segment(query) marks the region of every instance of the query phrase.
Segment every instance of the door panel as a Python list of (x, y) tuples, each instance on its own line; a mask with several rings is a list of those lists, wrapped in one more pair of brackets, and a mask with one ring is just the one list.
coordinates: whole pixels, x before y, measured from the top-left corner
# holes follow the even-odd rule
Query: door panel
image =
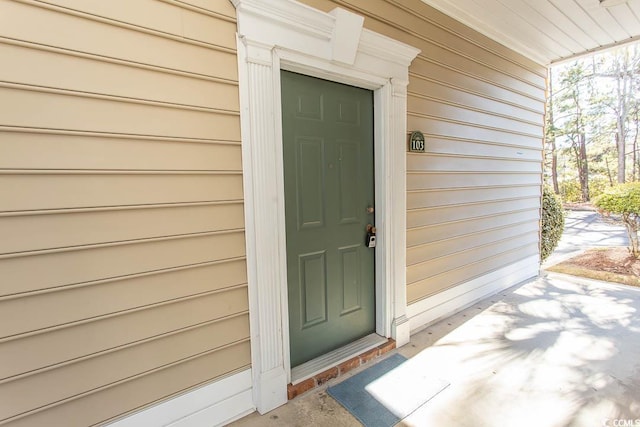
[(358, 187), (353, 184), (358, 182), (358, 178), (360, 174), (359, 167), (360, 152), (358, 143), (340, 141), (338, 144), (340, 152), (339, 153), (340, 159), (339, 163), (340, 173), (339, 187), (340, 193), (340, 221), (342, 224), (358, 222), (362, 215), (361, 206), (359, 206)]
[(300, 288), (302, 289), (301, 297), (302, 299), (301, 304), (304, 315), (301, 327), (304, 329), (325, 321), (327, 320), (326, 299), (327, 295), (326, 262), (325, 251), (316, 253), (299, 255)]
[(361, 283), (359, 271), (360, 259), (357, 245), (339, 249), (341, 257), (341, 269), (342, 275), (341, 279), (342, 295), (342, 307), (341, 316), (360, 309), (361, 295)]
[(291, 365), (296, 366), (375, 331), (375, 298), (374, 249), (365, 246), (366, 225), (374, 222), (374, 215), (367, 212), (367, 207), (374, 205), (373, 143), (373, 97), (371, 91), (283, 71), (282, 76), (283, 147), (286, 227)]
[(324, 142), (322, 139), (302, 138), (297, 138), (295, 150), (298, 155), (296, 166), (296, 178), (297, 183), (296, 190), (297, 207), (298, 211), (296, 215), (298, 219), (300, 229), (315, 227), (322, 227), (324, 224), (324, 191), (323, 187), (324, 179)]

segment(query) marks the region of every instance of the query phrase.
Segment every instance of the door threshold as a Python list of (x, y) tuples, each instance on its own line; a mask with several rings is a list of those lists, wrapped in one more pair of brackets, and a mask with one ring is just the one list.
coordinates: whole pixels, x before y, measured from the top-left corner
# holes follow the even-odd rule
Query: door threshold
[(353, 358), (353, 357), (386, 343), (387, 339), (375, 333), (372, 333), (351, 343), (302, 364), (291, 369), (291, 384), (295, 385), (320, 373), (330, 368)]

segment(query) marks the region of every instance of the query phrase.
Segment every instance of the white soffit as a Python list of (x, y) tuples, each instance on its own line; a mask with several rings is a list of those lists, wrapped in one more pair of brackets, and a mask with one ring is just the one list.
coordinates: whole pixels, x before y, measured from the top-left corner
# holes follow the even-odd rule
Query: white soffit
[(421, 0), (436, 9), (541, 64), (547, 65), (596, 51), (640, 40), (640, 0), (614, 1), (611, 6), (606, 7), (600, 4), (600, 0)]

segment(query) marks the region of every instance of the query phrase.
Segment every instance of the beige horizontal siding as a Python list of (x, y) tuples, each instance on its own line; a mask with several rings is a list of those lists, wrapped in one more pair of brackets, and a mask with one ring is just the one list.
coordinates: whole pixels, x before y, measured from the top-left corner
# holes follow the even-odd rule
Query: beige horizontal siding
[[(427, 154), (409, 154), (407, 158), (408, 179), (407, 298), (412, 302), (464, 283), (537, 253), (544, 107), (545, 69), (450, 21), (450, 26), (439, 31), (413, 28), (426, 41), (417, 45), (423, 52), (412, 65), (408, 105), (408, 128), (423, 130), (427, 139)], [(416, 15), (432, 23), (443, 16), (426, 6), (416, 6)], [(441, 50), (431, 48), (436, 41), (441, 49), (451, 50), (463, 58), (452, 59)], [(406, 12), (407, 0), (392, 0)], [(527, 277), (514, 277), (514, 283)]]
[[(8, 253), (53, 249), (88, 245), (98, 242), (116, 242), (126, 240), (140, 240), (163, 236), (177, 236), (198, 233), (230, 230), (244, 228), (243, 207), (240, 201), (233, 202), (216, 202), (185, 204), (173, 204), (142, 206), (129, 206), (121, 208), (83, 209), (61, 211), (56, 210), (50, 211), (20, 212), (10, 215), (0, 216), (0, 234), (4, 239), (3, 248)], [(24, 238), (25, 234), (32, 236), (27, 242)]]
[(249, 367), (250, 355), (237, 70), (234, 7), (227, 1), (195, 0), (134, 0), (125, 3), (76, 0), (35, 1), (24, 0), (0, 2), (0, 148), (0, 375), (0, 426), (85, 426), (104, 422)]
[(245, 366), (250, 363), (250, 347), (247, 341), (236, 342), (215, 351), (199, 354), (171, 365), (161, 367), (150, 372), (106, 386), (100, 389), (91, 391), (40, 409), (31, 413), (20, 416), (11, 423), (11, 427), (27, 427), (51, 425), (51, 419), (59, 421), (61, 425), (69, 427), (81, 427), (98, 423), (112, 416), (113, 413), (123, 413), (131, 408), (142, 408), (147, 405), (147, 399), (159, 400), (172, 397), (202, 384), (202, 372), (206, 371), (210, 377), (219, 377), (228, 373), (228, 366)]
[[(538, 123), (542, 118), (540, 112), (535, 110), (536, 103), (532, 103), (533, 108), (527, 108), (523, 105), (502, 100), (494, 95), (488, 96), (469, 89), (462, 90), (455, 87), (447, 86), (427, 76), (418, 75), (414, 73), (408, 90), (411, 95), (417, 97), (423, 97), (427, 96), (432, 100), (449, 104), (472, 108), (477, 111), (490, 111), (511, 118), (530, 123)], [(462, 85), (460, 76), (456, 82), (458, 86)], [(526, 101), (526, 98), (519, 101)]]
[(461, 204), (483, 202), (489, 200), (496, 201), (506, 199), (516, 199), (522, 197), (539, 197), (540, 193), (539, 188), (530, 186), (494, 186), (496, 187), (465, 188), (447, 189), (445, 192), (440, 189), (410, 191), (407, 196), (407, 205), (408, 209), (418, 209)]
[[(18, 296), (1, 300), (0, 325), (0, 334), (6, 337), (115, 313), (205, 293), (232, 286), (240, 286), (246, 283), (242, 261), (228, 261), (191, 266), (167, 271), (153, 272), (142, 275), (126, 276), (78, 286), (71, 286), (53, 291)], [(214, 284), (208, 282), (211, 277), (219, 278)], [(41, 307), (50, 307), (46, 312), (41, 312)], [(182, 283), (181, 287), (176, 287), (174, 283)]]
[(225, 17), (234, 21), (235, 21), (235, 9), (233, 5), (230, 1), (206, 0), (164, 0), (162, 1), (178, 4), (180, 4), (185, 7), (191, 7), (200, 9), (207, 12), (216, 14), (218, 16)]
[[(57, 401), (122, 380), (159, 367), (208, 351), (213, 347), (220, 347), (235, 341), (235, 333), (242, 332), (248, 335), (248, 323), (246, 314), (184, 331), (178, 334), (164, 336), (136, 346), (122, 348), (107, 354), (98, 354), (70, 365), (65, 365), (24, 376), (18, 381), (9, 381), (0, 385), (0, 397), (3, 403), (0, 413), (1, 417), (9, 417), (28, 411), (32, 405), (44, 406), (53, 401)], [(30, 395), (30, 401), (24, 401), (23, 395)], [(57, 387), (48, 387), (49, 384), (57, 384)], [(112, 364), (113, 368), (103, 369)]]
[[(242, 177), (239, 172), (183, 173), (140, 172), (89, 172), (81, 171), (28, 173), (12, 171), (0, 174), (0, 212), (43, 209), (54, 209), (133, 205), (139, 204), (186, 203), (194, 202), (215, 201), (242, 200)], [(32, 194), (41, 194), (37, 200), (33, 198)], [(15, 188), (21, 188), (21, 192), (16, 192)]]
[[(488, 230), (483, 234), (457, 237), (453, 243), (448, 240), (437, 244), (433, 244), (422, 251), (429, 253), (416, 256), (415, 251), (411, 251), (413, 255), (410, 260), (416, 264), (409, 265), (407, 271), (407, 282), (410, 287), (413, 282), (437, 275), (449, 270), (459, 268), (487, 257), (494, 251), (498, 253), (513, 250), (523, 245), (537, 241), (537, 230), (525, 229), (521, 227), (512, 227), (519, 230), (510, 230), (511, 234), (506, 236), (495, 231)], [(438, 252), (431, 248), (439, 248), (445, 252)], [(478, 236), (486, 238), (478, 243)]]
[(516, 158), (520, 161), (529, 161), (534, 162), (539, 161), (540, 151), (530, 148), (525, 148), (518, 146), (480, 141), (467, 141), (460, 139), (456, 139), (453, 145), (452, 140), (439, 137), (431, 137), (429, 144), (430, 152), (434, 155), (452, 155), (467, 156), (472, 152), (474, 157), (495, 158), (508, 160)]
[(527, 121), (516, 119), (503, 113), (499, 113), (494, 110), (480, 111), (472, 109), (467, 105), (462, 106), (447, 104), (441, 101), (430, 100), (417, 95), (409, 96), (407, 108), (415, 114), (427, 114), (432, 117), (436, 117), (453, 122), (462, 122), (469, 125), (483, 126), (489, 128), (495, 128), (516, 133), (530, 135), (540, 138), (543, 136), (539, 125)]
[(538, 221), (540, 216), (538, 209), (529, 209), (527, 210), (515, 211), (499, 214), (487, 215), (470, 218), (466, 218), (438, 223), (433, 223), (427, 226), (417, 227), (413, 228), (411, 233), (407, 236), (408, 253), (412, 251), (416, 246), (423, 245), (428, 245), (443, 240), (450, 239), (467, 234), (482, 232), (489, 230), (493, 230), (516, 225), (519, 226)]
[(4, 295), (51, 288), (122, 276), (219, 260), (244, 256), (245, 252), (244, 243), (245, 239), (243, 231), (225, 231), (156, 238), (110, 243), (104, 243), (68, 248), (29, 252), (1, 256), (0, 273), (5, 279), (2, 283), (0, 292)]
[(443, 189), (461, 187), (465, 186), (468, 188), (479, 186), (495, 186), (504, 185), (508, 186), (527, 185), (535, 185), (539, 183), (540, 175), (534, 172), (528, 173), (515, 173), (511, 172), (499, 173), (491, 173), (491, 172), (479, 174), (474, 172), (448, 172), (414, 171), (407, 174), (407, 188), (409, 191), (433, 188)]
[(495, 172), (510, 173), (529, 172), (541, 173), (541, 166), (540, 162), (535, 162), (523, 161), (517, 158), (513, 159), (490, 158), (474, 157), (471, 153), (464, 156), (449, 156), (433, 154), (412, 153), (407, 156), (407, 169), (409, 172), (422, 171), (428, 171), (475, 172), (480, 173), (484, 172), (491, 173)]
[(509, 200), (495, 201), (488, 201), (449, 206), (439, 206), (434, 208), (412, 209), (407, 212), (407, 218), (408, 236), (412, 234), (413, 229), (417, 227), (433, 226), (450, 221), (465, 221), (484, 216), (493, 216), (513, 212), (517, 212), (529, 210), (539, 210), (540, 202), (539, 197), (533, 197), (529, 198), (518, 198)]
[[(163, 68), (137, 67), (123, 61), (108, 61), (101, 57), (86, 55), (80, 55), (75, 51), (53, 49), (43, 46), (35, 46), (6, 39), (4, 44), (0, 44), (0, 57), (21, 57), (23, 61), (5, 61), (0, 70), (0, 81), (45, 88), (50, 87), (92, 94), (108, 95), (129, 99), (142, 100), (205, 108), (238, 111), (237, 85), (192, 74), (182, 74), (168, 73)], [(79, 75), (84, 77), (78, 80)]]
[[(467, 234), (462, 234), (445, 238), (439, 241), (434, 241), (424, 244), (411, 247), (407, 249), (407, 262), (410, 272), (414, 267), (417, 271), (425, 263), (424, 260), (433, 258), (434, 256), (443, 257), (465, 251), (468, 251), (493, 242), (507, 240), (525, 233), (537, 232), (538, 227), (535, 221), (527, 222), (489, 228), (485, 228), (479, 231), (473, 232), (465, 230)], [(408, 278), (413, 275), (408, 273)]]
[[(221, 291), (216, 291), (194, 297), (177, 300), (129, 311), (121, 314), (101, 317), (1, 340), (3, 360), (11, 363), (2, 363), (3, 376), (11, 377), (43, 369), (66, 365), (72, 360), (90, 357), (98, 353), (110, 353), (117, 348), (142, 345), (146, 341), (164, 335), (174, 335), (196, 325), (247, 312), (246, 287), (239, 286)], [(115, 369), (113, 365), (106, 359), (103, 369)], [(247, 337), (238, 336), (235, 338), (241, 340)], [(210, 379), (204, 376), (203, 381)]]
[(448, 48), (437, 46), (416, 37), (412, 42), (417, 45), (418, 43), (424, 47), (421, 54), (419, 54), (411, 68), (413, 73), (424, 76), (428, 76), (427, 71), (431, 68), (428, 64), (434, 61), (445, 68), (486, 82), (490, 82), (502, 88), (509, 88), (519, 95), (529, 98), (533, 101), (539, 103), (544, 103), (544, 86), (533, 86), (528, 82), (508, 74), (496, 67), (490, 65), (490, 61), (485, 57), (481, 57), (472, 59), (453, 52)]
[[(183, 38), (181, 34), (170, 34), (160, 31), (147, 31), (146, 27), (134, 25), (118, 25), (118, 21), (103, 19), (89, 13), (76, 13), (69, 9), (45, 4), (37, 1), (3, 1), (2, 12), (3, 16), (12, 18), (3, 20), (3, 24), (0, 28), (0, 36), (34, 44), (36, 48), (46, 46), (73, 51), (91, 56), (129, 62), (134, 66), (147, 66), (161, 68), (233, 81), (237, 81), (237, 62), (235, 52), (231, 48), (213, 45), (203, 42), (190, 42)], [(211, 16), (209, 25), (216, 26), (221, 22)], [(178, 9), (172, 18), (180, 22), (181, 16)], [(146, 15), (151, 18), (155, 15), (148, 9)], [(231, 25), (226, 31), (235, 31)], [(132, 2), (128, 2), (126, 11)], [(22, 25), (27, 21), (31, 25)]]
[[(479, 258), (476, 260), (468, 262), (463, 266), (446, 270), (441, 273), (410, 284), (407, 289), (407, 298), (413, 301), (419, 300), (451, 288), (487, 274), (487, 271), (494, 271), (527, 258), (539, 254), (539, 247), (537, 242), (533, 243), (523, 242), (522, 246), (509, 245), (507, 250), (500, 252), (498, 251), (504, 248), (502, 244), (485, 248), (486, 257)], [(515, 284), (520, 279), (516, 276), (514, 276)]]
[[(3, 130), (0, 126), (0, 168), (4, 169), (109, 170), (161, 170), (184, 171), (190, 170), (237, 171), (241, 170), (241, 146), (235, 142), (196, 140), (185, 138), (122, 136), (115, 134), (108, 135), (104, 134), (34, 129), (14, 128)], [(65, 156), (59, 156), (60, 152), (64, 152)]]
[(429, 116), (424, 112), (416, 112), (408, 111), (407, 125), (410, 130), (421, 129), (425, 129), (425, 136), (430, 139), (432, 137), (439, 138), (444, 137), (462, 140), (471, 140), (481, 142), (485, 142), (516, 146), (526, 148), (533, 148), (537, 146), (541, 139), (531, 135), (508, 131), (493, 127), (476, 126), (458, 121), (451, 121)]
[[(239, 140), (239, 114), (235, 112), (219, 111), (164, 104), (152, 103), (120, 97), (106, 97), (76, 92), (11, 85), (0, 83), (0, 98), (4, 100), (0, 107), (1, 124), (19, 127), (41, 129), (71, 129), (79, 131), (107, 133), (206, 139)], [(67, 114), (71, 110), (75, 114)]]
[[(539, 114), (540, 109), (543, 108), (544, 101), (539, 99), (530, 97), (496, 84), (491, 81), (480, 79), (466, 72), (466, 70), (450, 68), (435, 61), (426, 61), (416, 62), (420, 67), (410, 67), (410, 79), (409, 90), (414, 93), (421, 93), (430, 94), (423, 89), (416, 89), (425, 80), (430, 80), (449, 89), (457, 89), (464, 93), (471, 94), (489, 99), (494, 99), (509, 106), (513, 106), (519, 109), (525, 109)], [(449, 82), (443, 82), (441, 77), (445, 73), (448, 77)], [(414, 61), (419, 61), (419, 57)]]
[[(197, 2), (190, 2), (146, 0), (138, 0), (129, 4), (125, 7), (114, 8), (107, 3), (99, 1), (73, 0), (44, 1), (60, 10), (57, 6), (71, 10), (70, 13), (78, 13), (82, 16), (93, 15), (101, 20), (107, 20), (114, 25), (123, 25), (132, 26), (141, 31), (164, 33), (171, 37), (180, 37), (223, 47), (233, 50), (236, 48), (234, 10), (228, 2), (216, 0), (202, 3), (208, 4), (207, 8), (200, 11), (188, 5), (200, 7)], [(212, 14), (217, 20), (211, 21)], [(153, 14), (148, 13), (153, 9)]]

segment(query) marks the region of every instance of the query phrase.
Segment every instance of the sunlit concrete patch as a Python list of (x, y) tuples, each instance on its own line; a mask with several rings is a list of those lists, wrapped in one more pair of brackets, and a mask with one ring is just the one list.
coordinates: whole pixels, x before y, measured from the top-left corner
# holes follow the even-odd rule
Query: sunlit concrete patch
[[(640, 419), (640, 313), (640, 290), (559, 275), (548, 275), (514, 290), (490, 305), (480, 303), (446, 320), (448, 324), (459, 322), (462, 315), (468, 320), (416, 355), (414, 348), (402, 348), (398, 351), (415, 354), (411, 361), (425, 370), (451, 381), (451, 386), (423, 405), (403, 420), (401, 425), (412, 426), (438, 425), (465, 426), (599, 426), (604, 419)], [(441, 328), (441, 324), (420, 333)]]
[(377, 363), (354, 376), (334, 386), (328, 388), (327, 392), (341, 404), (366, 427), (391, 427), (431, 399), (448, 386), (449, 382), (439, 378), (424, 374), (422, 367), (398, 354), (394, 354), (386, 359)]

